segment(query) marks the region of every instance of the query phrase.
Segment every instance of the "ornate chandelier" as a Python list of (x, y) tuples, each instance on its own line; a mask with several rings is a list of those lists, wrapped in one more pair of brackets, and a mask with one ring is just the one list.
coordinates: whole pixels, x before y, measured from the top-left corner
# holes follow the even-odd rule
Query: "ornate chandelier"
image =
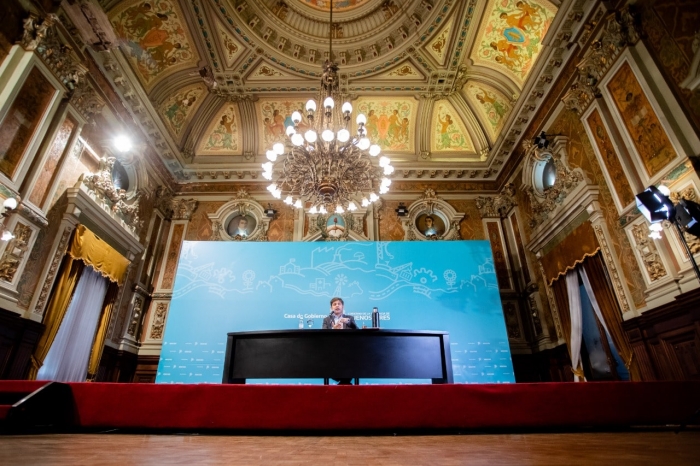
[[(379, 146), (370, 142), (365, 125), (368, 121), (363, 113), (356, 116), (357, 132), (353, 137), (350, 132), (350, 122), (352, 118), (352, 106), (348, 101), (340, 105), (342, 96), (339, 89), (338, 66), (332, 60), (332, 19), (333, 1), (330, 5), (329, 59), (324, 62), (318, 102), (312, 99), (306, 103), (306, 121), (304, 122), (300, 111), (294, 111), (291, 117), (293, 124), (286, 127), (286, 141), (276, 143), (265, 153), (269, 161), (263, 164), (263, 177), (274, 182), (267, 188), (276, 199), (285, 196), (284, 202), (298, 208), (304, 208), (305, 204), (310, 205), (308, 212), (312, 214), (333, 212), (340, 213), (357, 209), (356, 198), (361, 198), (361, 204), (364, 208), (379, 199), (376, 190), (380, 195), (388, 192), (391, 181), (388, 177), (394, 170), (389, 158), (384, 156), (379, 157), (381, 150)], [(277, 179), (273, 180), (275, 168)]]

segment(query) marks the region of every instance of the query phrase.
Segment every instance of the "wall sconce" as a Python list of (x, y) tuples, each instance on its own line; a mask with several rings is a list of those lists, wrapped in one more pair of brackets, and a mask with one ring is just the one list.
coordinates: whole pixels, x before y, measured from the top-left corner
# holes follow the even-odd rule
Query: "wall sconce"
[(277, 212), (277, 211), (273, 209), (270, 203), (268, 203), (268, 208), (264, 210), (265, 215), (269, 218), (274, 218), (274, 217)]
[(674, 205), (670, 198), (670, 190), (662, 185), (658, 187), (650, 186), (643, 192), (635, 196), (638, 209), (651, 224), (650, 228), (652, 232), (649, 236), (655, 239), (660, 239), (660, 222), (667, 220), (674, 224), (698, 279), (700, 282), (700, 270), (685, 238), (684, 231), (700, 238), (700, 205), (687, 199), (680, 199), (678, 205)]
[(7, 217), (14, 213), (17, 208), (19, 204), (18, 198), (9, 197), (4, 200), (3, 205), (3, 210), (1, 214), (2, 218), (2, 232), (0, 236), (0, 241), (8, 241), (14, 238), (14, 234), (10, 230), (6, 229), (4, 222), (6, 217)]
[(395, 211), (397, 214), (397, 216), (402, 217), (408, 215), (408, 210), (404, 205), (403, 203), (399, 203), (399, 205), (397, 209), (395, 209)]

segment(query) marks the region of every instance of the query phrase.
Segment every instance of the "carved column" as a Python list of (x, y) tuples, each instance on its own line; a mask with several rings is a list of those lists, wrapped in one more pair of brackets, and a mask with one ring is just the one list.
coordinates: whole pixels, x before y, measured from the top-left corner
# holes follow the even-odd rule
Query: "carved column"
[(162, 208), (167, 211), (171, 219), (163, 256), (160, 262), (151, 302), (149, 308), (139, 355), (153, 356), (160, 354), (165, 323), (172, 295), (173, 287), (182, 244), (185, 237), (189, 222), (198, 204), (195, 199), (171, 199), (165, 196), (161, 203)]

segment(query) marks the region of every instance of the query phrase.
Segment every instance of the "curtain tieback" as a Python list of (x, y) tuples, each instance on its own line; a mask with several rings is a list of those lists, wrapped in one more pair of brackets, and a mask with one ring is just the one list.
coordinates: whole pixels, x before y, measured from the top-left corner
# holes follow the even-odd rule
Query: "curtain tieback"
[(30, 362), (32, 366), (32, 368), (37, 370), (40, 369), (43, 364), (38, 361), (33, 354), (30, 357)]
[(574, 369), (572, 366), (571, 370), (576, 377), (577, 375), (580, 379), (584, 379), (585, 381), (585, 374), (583, 370), (584, 369)]
[(634, 352), (631, 352), (631, 354), (626, 363), (625, 362), (625, 367), (629, 370), (633, 359), (634, 357)]

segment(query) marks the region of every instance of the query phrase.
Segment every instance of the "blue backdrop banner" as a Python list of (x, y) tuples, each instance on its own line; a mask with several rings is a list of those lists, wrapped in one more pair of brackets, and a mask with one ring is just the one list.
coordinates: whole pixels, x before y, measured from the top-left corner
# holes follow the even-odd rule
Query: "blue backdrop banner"
[[(449, 331), (455, 383), (514, 383), (512, 363), (489, 241), (386, 242), (266, 243), (184, 241), (164, 335), (162, 352), (156, 379), (157, 383), (221, 383), (227, 332), (300, 328), (321, 328), (323, 318), (330, 313), (330, 299), (335, 296), (343, 297), (346, 313), (354, 316), (359, 326), (371, 326), (372, 307), (379, 307), (382, 328)], [(363, 383), (429, 383), (428, 380), (363, 380)], [(322, 380), (286, 380), (248, 381), (266, 383), (322, 383)]]

